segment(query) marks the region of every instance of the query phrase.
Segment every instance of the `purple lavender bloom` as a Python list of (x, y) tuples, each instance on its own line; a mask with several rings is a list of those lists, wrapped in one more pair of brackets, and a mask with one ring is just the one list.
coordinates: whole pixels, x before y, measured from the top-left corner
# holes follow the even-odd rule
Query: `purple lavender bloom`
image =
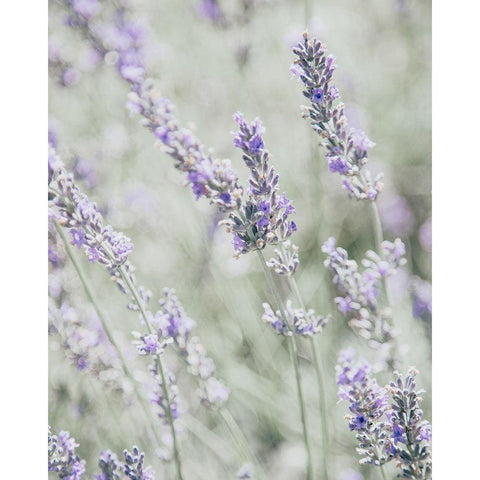
[(150, 466), (145, 467), (144, 464), (145, 454), (138, 449), (135, 445), (130, 453), (126, 450), (123, 451), (125, 461), (124, 466), (124, 472), (127, 477), (131, 480), (154, 480), (154, 476), (155, 474), (153, 470)]
[(395, 445), (399, 442), (405, 443), (404, 433), (404, 429), (399, 425), (393, 424), (393, 429), (392, 438), (395, 444)]
[(332, 172), (338, 172), (342, 177), (342, 185), (350, 195), (358, 199), (368, 199), (372, 201), (376, 199), (381, 188), (381, 174), (373, 179), (369, 171), (364, 168), (367, 162), (368, 150), (375, 145), (361, 130), (347, 129), (347, 119), (345, 115), (343, 103), (333, 104), (340, 97), (337, 87), (331, 82), (336, 67), (334, 63), (335, 59), (332, 55), (327, 56), (325, 46), (315, 38), (310, 38), (309, 33), (304, 33), (303, 40), (293, 49), (296, 59), (293, 66), (293, 70), (305, 87), (303, 93), (306, 98), (310, 100), (310, 106), (305, 107), (304, 117), (309, 118), (313, 129), (322, 138), (322, 144), (326, 149), (329, 168)]
[(362, 262), (364, 268), (362, 272), (356, 261), (349, 259), (348, 254), (343, 248), (336, 248), (336, 240), (332, 237), (327, 240), (321, 250), (328, 255), (324, 265), (333, 273), (333, 281), (340, 295), (335, 298), (335, 302), (342, 313), (347, 317), (350, 327), (360, 335), (368, 340), (370, 346), (382, 352), (387, 363), (393, 362), (393, 342), (394, 332), (389, 320), (389, 311), (380, 309), (378, 298), (381, 287), (380, 283), (382, 279), (387, 278), (395, 274), (398, 268), (405, 263), (405, 246), (398, 238), (393, 242), (386, 241), (382, 243), (382, 251), (378, 254), (372, 251), (367, 251)]
[(85, 461), (80, 459), (75, 452), (78, 445), (68, 432), (64, 431), (59, 432), (58, 436), (52, 434), (50, 426), (48, 429), (48, 472), (57, 472), (59, 478), (67, 480), (80, 480), (85, 472)]
[(349, 429), (356, 432), (358, 443), (357, 452), (363, 457), (361, 463), (371, 463), (375, 465), (383, 465), (393, 458), (391, 446), (391, 426), (382, 419), (389, 412), (388, 394), (386, 390), (379, 387), (375, 380), (371, 376), (371, 366), (365, 361), (354, 362), (352, 349), (340, 353), (338, 363), (336, 367), (337, 375), (338, 394), (341, 401), (348, 401), (350, 413), (345, 417), (349, 424)]
[(88, 259), (91, 263), (100, 262), (108, 268), (113, 269), (126, 262), (129, 254), (133, 250), (133, 245), (129, 239), (120, 232), (116, 232), (109, 226), (104, 226), (103, 217), (95, 203), (89, 201), (88, 197), (81, 193), (71, 174), (66, 171), (55, 149), (50, 145), (49, 154), (49, 191), (51, 198), (49, 202), (50, 210), (58, 219), (59, 223), (71, 230), (74, 244), (78, 247), (84, 247)]
[[(250, 123), (246, 121), (241, 113), (238, 112), (233, 116), (239, 127), (238, 131), (234, 133), (234, 146), (242, 150), (242, 157), (250, 172), (248, 198), (242, 205), (242, 210), (240, 214), (232, 213), (226, 223), (228, 228), (234, 232), (234, 244), (238, 245), (237, 253), (246, 253), (253, 250), (263, 249), (267, 244), (276, 244), (285, 242), (297, 228), (295, 223), (287, 218), (295, 211), (285, 194), (277, 194), (279, 177), (275, 170), (270, 164), (270, 154), (264, 147), (262, 136), (264, 132), (264, 128), (260, 120), (256, 119)], [(239, 244), (238, 237), (245, 245)]]
[(70, 233), (72, 237), (72, 245), (76, 246), (79, 250), (85, 243), (85, 236), (82, 230), (70, 229)]
[(314, 88), (312, 92), (312, 101), (316, 103), (321, 103), (324, 97), (324, 93), (322, 88)]
[(94, 480), (120, 480), (121, 470), (121, 466), (116, 455), (109, 450), (101, 452), (98, 464), (102, 473), (94, 475)]
[(393, 439), (396, 445), (396, 458), (398, 462), (397, 466), (401, 469), (403, 478), (426, 479), (431, 479), (431, 437), (430, 424), (422, 419), (423, 413), (420, 407), (422, 400), (421, 391), (416, 391), (416, 382), (415, 378), (418, 372), (411, 367), (405, 376), (394, 371), (395, 378), (387, 387), (392, 397), (392, 411), (389, 420), (393, 426)]
[(363, 415), (357, 415), (350, 426), (351, 431), (352, 430), (360, 430), (364, 429), (367, 425), (367, 418)]

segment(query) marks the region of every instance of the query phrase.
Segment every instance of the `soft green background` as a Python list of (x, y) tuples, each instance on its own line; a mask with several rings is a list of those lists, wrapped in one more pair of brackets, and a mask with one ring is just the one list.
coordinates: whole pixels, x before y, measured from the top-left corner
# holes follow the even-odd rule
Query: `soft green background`
[[(50, 115), (59, 135), (59, 149), (67, 165), (75, 154), (90, 160), (98, 173), (98, 184), (88, 195), (105, 210), (108, 222), (131, 238), (136, 246), (130, 260), (135, 264), (139, 281), (153, 291), (153, 306), (165, 285), (175, 288), (189, 315), (197, 321), (197, 333), (217, 364), (218, 374), (232, 390), (229, 407), (273, 479), (300, 479), (304, 461), (293, 375), (285, 344), (261, 322), (262, 303), (270, 298), (267, 286), (255, 254), (234, 260), (229, 236), (220, 229), (212, 235), (214, 211), (205, 201), (196, 202), (170, 158), (154, 147), (154, 139), (124, 108), (128, 87), (110, 66), (104, 65), (91, 72), (84, 72), (75, 86), (65, 88), (50, 80)], [(281, 176), (280, 185), (297, 206), (295, 243), (299, 246), (301, 263), (296, 277), (307, 305), (322, 313), (334, 312), (335, 319), (322, 334), (321, 345), (329, 368), (327, 382), (329, 418), (335, 438), (331, 446), (332, 478), (340, 478), (349, 467), (360, 472), (365, 479), (379, 478), (377, 470), (358, 466), (353, 437), (343, 419), (345, 405), (336, 405), (334, 362), (340, 349), (353, 344), (368, 359), (372, 353), (353, 335), (333, 305), (334, 294), (319, 246), (332, 234), (358, 260), (374, 243), (368, 207), (346, 197), (337, 175), (331, 175), (306, 121), (301, 118), (299, 106), (304, 102), (300, 84), (290, 75), (291, 43), (305, 28), (304, 1), (271, 1), (256, 9), (249, 24), (221, 30), (196, 14), (195, 2), (181, 0), (132, 2), (136, 14), (147, 21), (156, 44), (149, 51), (149, 68), (167, 97), (177, 106), (177, 114), (218, 157), (230, 158), (244, 182), (248, 175), (239, 153), (232, 147), (233, 113), (240, 109), (248, 118), (261, 117), (266, 127), (265, 143)], [(376, 144), (371, 155), (371, 170), (385, 172), (384, 198), (396, 194), (404, 196), (415, 218), (409, 237), (403, 237), (408, 247), (408, 272), (429, 280), (431, 273), (431, 253), (423, 249), (418, 239), (419, 228), (431, 215), (431, 43), (430, 2), (422, 1), (368, 0), (327, 0), (312, 3), (315, 18), (310, 30), (322, 39), (337, 59), (336, 81), (353, 125), (363, 129)], [(68, 429), (80, 444), (79, 452), (88, 462), (88, 472), (94, 473), (99, 451), (109, 448), (118, 453), (136, 444), (144, 449), (159, 478), (171, 478), (168, 467), (162, 467), (146, 434), (145, 421), (136, 404), (127, 406), (120, 394), (106, 390), (97, 379), (82, 375), (67, 362), (54, 337), (50, 339), (50, 423), (55, 430)], [(187, 479), (231, 478), (242, 462), (218, 417), (197, 405), (194, 386), (174, 358), (167, 357), (177, 376), (184, 408), (216, 436), (213, 449), (186, 429), (180, 440)], [(139, 328), (136, 316), (124, 308), (125, 301), (100, 266), (92, 266), (78, 256), (117, 337), (130, 353), (140, 380), (147, 376), (147, 363), (135, 358), (130, 332)], [(408, 346), (404, 364), (418, 367), (420, 387), (430, 390), (430, 344), (424, 323), (412, 318), (410, 294), (404, 285), (393, 313), (404, 345)], [(62, 25), (63, 11), (52, 1), (50, 5), (50, 32), (75, 63), (82, 60), (84, 40)], [(300, 346), (306, 352), (302, 367), (309, 406), (309, 423), (319, 464), (320, 430), (316, 406), (316, 388), (306, 345)], [(92, 311), (73, 270), (67, 269), (62, 275), (81, 315)], [(242, 45), (250, 45), (247, 64), (239, 66), (235, 52)], [(427, 392), (424, 410), (430, 420), (430, 396)]]

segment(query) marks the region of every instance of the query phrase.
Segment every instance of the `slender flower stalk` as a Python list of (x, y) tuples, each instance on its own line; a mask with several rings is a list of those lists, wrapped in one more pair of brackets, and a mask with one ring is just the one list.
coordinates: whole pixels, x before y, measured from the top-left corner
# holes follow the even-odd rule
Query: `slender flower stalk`
[(80, 480), (86, 471), (85, 466), (85, 461), (81, 459), (76, 453), (75, 449), (79, 446), (67, 431), (60, 431), (58, 436), (53, 434), (48, 426), (48, 471), (57, 473), (59, 479), (70, 480)]
[[(55, 221), (55, 228), (63, 242), (67, 253), (78, 275), (87, 296), (94, 308), (111, 345), (114, 347), (120, 361), (122, 368), (132, 385), (147, 420), (147, 424), (150, 425), (150, 413), (149, 409), (145, 403), (144, 398), (140, 391), (138, 383), (125, 360), (124, 356), (121, 349), (110, 330), (107, 320), (94, 295), (91, 289), (88, 281), (79, 263), (74, 255), (62, 228)], [(163, 443), (158, 436), (156, 429), (149, 428), (154, 437), (159, 445)]]
[[(289, 345), (289, 349), (291, 353), (291, 358), (294, 368), (296, 384), (301, 416), (303, 437), (307, 454), (307, 480), (313, 480), (313, 462), (307, 424), (308, 425), (306, 409), (302, 386), (301, 377), (298, 361), (298, 352), (295, 337), (295, 335), (288, 335)], [(290, 328), (287, 318), (286, 309), (276, 289), (272, 276), (271, 271), (268, 267), (262, 252), (261, 250), (257, 250), (258, 255), (268, 282), (270, 286), (271, 292), (274, 297), (277, 304), (278, 312), (284, 323), (286, 325)]]

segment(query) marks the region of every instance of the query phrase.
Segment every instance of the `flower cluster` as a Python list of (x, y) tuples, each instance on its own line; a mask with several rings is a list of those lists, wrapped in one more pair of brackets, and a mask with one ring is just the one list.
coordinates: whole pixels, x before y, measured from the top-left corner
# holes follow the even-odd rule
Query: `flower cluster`
[(130, 453), (125, 449), (123, 453), (125, 459), (124, 472), (128, 479), (133, 480), (154, 480), (154, 476), (155, 472), (153, 470), (150, 466), (144, 467), (144, 462), (145, 454), (138, 449), (135, 445)]
[(333, 281), (340, 295), (334, 298), (338, 308), (349, 320), (349, 324), (354, 331), (368, 340), (370, 346), (380, 351), (387, 361), (392, 362), (392, 341), (395, 334), (390, 321), (391, 314), (388, 308), (380, 308), (378, 301), (382, 280), (396, 273), (397, 268), (404, 264), (405, 246), (398, 238), (393, 242), (386, 241), (382, 243), (380, 255), (372, 251), (368, 251), (365, 258), (362, 262), (364, 268), (361, 272), (356, 261), (348, 258), (348, 252), (342, 248), (336, 248), (336, 240), (331, 236), (322, 247), (322, 251), (328, 255), (324, 265), (333, 273)]
[(127, 106), (133, 112), (140, 115), (142, 119), (141, 123), (152, 132), (157, 139), (163, 144), (163, 151), (174, 159), (176, 168), (186, 174), (188, 182), (196, 198), (206, 197), (222, 211), (229, 211), (239, 208), (241, 203), (242, 189), (237, 185), (238, 177), (236, 172), (232, 169), (230, 161), (226, 159), (214, 159), (205, 149), (198, 139), (188, 129), (181, 127), (173, 113), (174, 107), (168, 99), (155, 95), (152, 81), (148, 80), (140, 84), (132, 84), (132, 90), (129, 94)]
[(293, 276), (299, 264), (298, 247), (287, 240), (281, 244), (281, 249), (275, 248), (274, 251), (275, 257), (273, 257), (267, 262), (267, 266), (275, 271), (279, 275)]
[(122, 469), (117, 457), (114, 453), (109, 450), (101, 452), (98, 464), (102, 473), (93, 475), (94, 480), (120, 480), (121, 476)]
[(420, 407), (423, 391), (416, 391), (416, 382), (415, 378), (418, 372), (411, 367), (405, 376), (395, 371), (395, 379), (387, 387), (392, 397), (392, 409), (389, 419), (393, 427), (397, 465), (401, 470), (401, 478), (423, 480), (431, 478), (432, 471), (430, 446), (431, 440), (431, 426), (428, 421), (422, 419), (423, 413)]
[(80, 480), (85, 472), (85, 461), (80, 459), (75, 452), (78, 445), (68, 432), (64, 431), (60, 431), (58, 436), (53, 434), (48, 426), (48, 471), (57, 473), (59, 478), (65, 480)]
[(237, 253), (246, 253), (250, 251), (264, 248), (266, 244), (275, 244), (286, 241), (297, 228), (295, 222), (289, 219), (290, 214), (294, 213), (295, 209), (284, 193), (278, 195), (278, 186), (279, 176), (270, 164), (270, 154), (265, 148), (262, 135), (264, 131), (261, 122), (257, 119), (250, 123), (246, 122), (242, 114), (237, 112), (233, 117), (239, 126), (239, 130), (234, 137), (234, 145), (243, 151), (242, 157), (250, 171), (248, 196), (239, 212), (232, 213), (226, 224), (234, 233), (233, 245)]
[(356, 437), (359, 443), (357, 450), (362, 457), (361, 463), (367, 463), (380, 466), (394, 459), (401, 472), (400, 477), (415, 480), (424, 480), (431, 479), (431, 454), (430, 450), (431, 428), (430, 423), (422, 419), (423, 413), (419, 406), (422, 399), (420, 391), (415, 391), (416, 386), (415, 377), (417, 373), (412, 367), (405, 376), (397, 372), (394, 373), (395, 379), (384, 388), (380, 387), (371, 376), (372, 369), (366, 361), (354, 362), (355, 350), (349, 349), (341, 352), (336, 366), (338, 391), (340, 399), (349, 403), (350, 413), (346, 416), (350, 429), (356, 432)]
[(378, 386), (375, 379), (371, 378), (371, 366), (365, 361), (354, 362), (354, 349), (341, 351), (336, 368), (337, 374), (336, 378), (339, 389), (338, 394), (340, 399), (349, 403), (350, 413), (345, 417), (349, 424), (350, 431), (356, 431), (356, 437), (359, 443), (357, 451), (363, 457), (361, 463), (370, 463), (377, 466), (382, 465), (393, 458), (393, 449), (390, 424), (382, 419), (389, 409), (388, 402), (388, 394), (386, 390)]
[(190, 374), (199, 379), (201, 401), (208, 406), (219, 406), (227, 400), (229, 393), (227, 388), (219, 380), (214, 377), (215, 369), (214, 361), (208, 356), (204, 347), (197, 336), (190, 335), (195, 325), (195, 321), (187, 316), (173, 289), (165, 288), (163, 297), (159, 300), (160, 308), (153, 317), (152, 322), (161, 338), (173, 341), (179, 353), (186, 362)]
[(332, 82), (333, 73), (336, 67), (334, 55), (327, 55), (325, 46), (315, 38), (310, 38), (309, 33), (304, 33), (303, 40), (292, 50), (297, 57), (291, 68), (292, 73), (300, 78), (305, 87), (303, 94), (310, 102), (310, 106), (306, 107), (304, 116), (309, 118), (313, 129), (322, 138), (322, 144), (327, 150), (326, 156), (330, 171), (339, 173), (343, 179), (342, 185), (350, 195), (358, 199), (364, 199), (375, 200), (382, 187), (380, 174), (375, 178), (364, 168), (368, 157), (368, 150), (375, 145), (361, 130), (347, 129), (347, 121), (344, 104), (336, 102), (340, 96), (337, 88)]
[(268, 303), (263, 303), (264, 313), (261, 319), (272, 326), (276, 333), (287, 336), (296, 335), (310, 337), (323, 330), (330, 318), (316, 315), (313, 309), (306, 311), (301, 308), (297, 309), (293, 309), (291, 301), (287, 301), (284, 315), (279, 311), (274, 312)]
[(72, 239), (72, 244), (81, 250), (83, 246), (88, 259), (92, 263), (98, 262), (106, 266), (108, 270), (112, 272), (125, 263), (133, 247), (130, 239), (120, 232), (116, 232), (109, 226), (104, 225), (103, 216), (95, 203), (90, 201), (86, 195), (81, 193), (75, 182), (72, 174), (66, 171), (61, 160), (54, 147), (49, 145), (49, 199), (50, 215), (57, 220), (59, 224), (69, 229)]

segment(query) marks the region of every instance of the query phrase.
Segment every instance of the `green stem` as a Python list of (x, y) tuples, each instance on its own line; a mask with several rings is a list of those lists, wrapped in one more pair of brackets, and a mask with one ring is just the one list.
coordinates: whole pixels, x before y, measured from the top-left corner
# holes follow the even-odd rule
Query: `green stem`
[[(157, 368), (160, 373), (162, 385), (161, 384), (163, 394), (167, 405), (167, 413), (173, 444), (173, 450), (177, 474), (178, 480), (183, 480), (181, 468), (181, 464), (174, 423), (170, 399), (166, 381), (166, 377), (160, 353), (155, 356)], [(131, 280), (123, 265), (118, 269), (121, 276), (131, 293), (140, 311), (149, 333), (152, 334), (153, 330), (150, 323), (142, 301), (135, 286)]]
[[(294, 333), (288, 337), (289, 343), (289, 348), (294, 369), (298, 396), (304, 441), (307, 454), (307, 480), (313, 480), (313, 469), (312, 456), (308, 432), (307, 423), (306, 406), (301, 381), (301, 377), (298, 359), (298, 351)], [(279, 294), (275, 286), (270, 270), (266, 264), (265, 258), (260, 250), (257, 250), (257, 252), (272, 293), (274, 297), (278, 308), (286, 324), (288, 325), (286, 310)]]
[(384, 468), (382, 464), (380, 467), (381, 475), (382, 473), (382, 478), (383, 480), (387, 480), (386, 474)]
[[(322, 448), (323, 470), (324, 480), (328, 480), (328, 456), (329, 444), (328, 419), (326, 407), (326, 400), (324, 384), (323, 380), (325, 376), (323, 370), (323, 363), (318, 349), (318, 345), (314, 337), (309, 337), (313, 358), (313, 362), (317, 380), (319, 400), (319, 405), (321, 417), (322, 439)], [(293, 276), (288, 276), (289, 284), (301, 308), (306, 311), (305, 305), (296, 281)], [(283, 245), (281, 245), (281, 249), (285, 257), (285, 251)]]
[(305, 28), (307, 28), (312, 15), (312, 5), (311, 0), (304, 0), (304, 14)]
[[(108, 323), (97, 301), (92, 292), (86, 277), (77, 259), (73, 254), (72, 250), (63, 230), (56, 221), (54, 223), (57, 231), (64, 244), (66, 252), (74, 267), (81, 282), (85, 292), (95, 311), (102, 325), (102, 327), (109, 341), (115, 349), (122, 366), (122, 368), (131, 382), (137, 397), (141, 405), (146, 417), (148, 426), (150, 424), (151, 418), (151, 412), (145, 404), (144, 398), (139, 391), (138, 384), (128, 366), (122, 353), (121, 349), (110, 330)], [(150, 427), (151, 432), (155, 438), (160, 447), (163, 443), (158, 436), (156, 430)]]

